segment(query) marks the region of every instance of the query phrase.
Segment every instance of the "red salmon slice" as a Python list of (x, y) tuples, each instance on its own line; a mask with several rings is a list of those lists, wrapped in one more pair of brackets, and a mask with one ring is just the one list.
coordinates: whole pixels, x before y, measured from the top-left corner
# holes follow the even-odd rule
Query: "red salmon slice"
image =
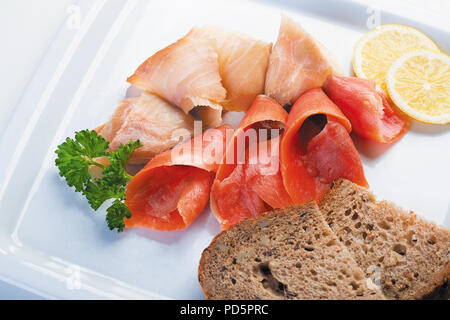
[(128, 82), (142, 89), (156, 94), (183, 110), (186, 114), (197, 107), (201, 107), (201, 114), (206, 125), (213, 127), (221, 124), (222, 104), (226, 98), (226, 91), (221, 82), (218, 58), (214, 41), (192, 37), (188, 35), (156, 53), (139, 66), (133, 75), (128, 78)]
[(192, 116), (185, 114), (177, 108), (156, 95), (148, 93), (143, 93), (140, 97), (127, 99), (120, 101), (117, 108), (110, 121), (96, 129), (98, 133), (110, 142), (110, 150), (115, 151), (121, 144), (125, 144), (132, 140), (140, 140), (143, 146), (134, 151), (129, 161), (130, 164), (145, 164), (156, 155), (172, 148), (181, 141), (185, 141), (193, 136), (194, 126), (194, 119)]
[(247, 182), (244, 165), (237, 165), (229, 176), (225, 177), (222, 181), (215, 180), (211, 191), (211, 208), (216, 217), (221, 224), (223, 229), (227, 229), (234, 224), (239, 222), (249, 217), (257, 216), (264, 212), (269, 211), (270, 207), (264, 203), (257, 193), (253, 192)]
[(209, 200), (211, 187), (216, 172), (226, 147), (226, 130), (233, 130), (226, 125), (215, 129), (211, 129), (189, 141), (154, 157), (137, 175), (133, 177), (127, 187), (125, 202), (132, 214), (131, 218), (125, 221), (127, 228), (136, 227), (144, 227), (161, 231), (182, 230), (189, 226), (204, 210)]
[(245, 35), (234, 32), (229, 32), (217, 27), (211, 26), (193, 28), (189, 34), (190, 37), (205, 39), (209, 39), (215, 41), (217, 50), (222, 83), (227, 92), (226, 100), (223, 104), (224, 109), (235, 111), (245, 111), (250, 107), (256, 96), (264, 92), (265, 78), (272, 46), (272, 44), (257, 40)]
[[(256, 158), (255, 154), (249, 154), (249, 160), (245, 167), (246, 180), (252, 191), (258, 195), (261, 200), (272, 208), (281, 208), (286, 207), (292, 204), (292, 200), (285, 190), (281, 174), (279, 163), (279, 158), (280, 138), (279, 136), (267, 141), (267, 152), (268, 156), (265, 160), (259, 152)], [(271, 157), (273, 148), (277, 148), (278, 150), (275, 157)], [(262, 142), (258, 144), (258, 150), (261, 149)], [(277, 161), (276, 167), (274, 167), (274, 161)]]
[[(239, 140), (246, 136), (246, 132), (251, 128), (255, 129), (266, 128), (284, 128), (287, 118), (287, 112), (274, 100), (260, 94), (255, 100), (238, 127), (228, 147), (223, 161), (218, 170), (211, 192), (211, 208), (216, 217), (225, 229), (246, 218), (257, 216), (273, 208), (279, 208), (289, 206), (292, 202), (284, 187), (280, 171), (279, 154), (279, 136), (269, 137), (269, 141), (264, 140), (260, 141), (248, 142), (244, 145), (240, 144)], [(263, 158), (263, 147), (267, 148), (267, 152)], [(239, 151), (245, 155), (243, 160), (239, 156)], [(275, 147), (277, 152), (272, 152)], [(240, 150), (243, 146), (244, 150)]]
[[(325, 94), (319, 87), (305, 92), (293, 105), (287, 121), (286, 127), (281, 144), (281, 172), (286, 190), (295, 204), (301, 204), (322, 199), (334, 180), (338, 178), (345, 178), (363, 186), (368, 186), (364, 174), (360, 157), (349, 135), (351, 124), (345, 116), (339, 109)], [(323, 117), (325, 121), (320, 124), (313, 124), (316, 116)]]
[(286, 104), (295, 102), (305, 91), (314, 88), (321, 87), (330, 75), (335, 74), (342, 74), (343, 72), (336, 59), (329, 53), (327, 49), (304, 30), (303, 28), (288, 17), (283, 15), (277, 41), (273, 47), (266, 76), (265, 89), (265, 94), (273, 98), (283, 106)]
[(337, 105), (350, 121), (355, 132), (362, 137), (375, 141), (383, 143), (392, 143), (399, 139), (408, 129), (409, 123), (406, 117), (392, 107), (384, 95), (376, 90), (376, 85), (375, 81), (361, 78), (337, 76), (331, 76), (324, 85), (324, 89), (329, 98)]

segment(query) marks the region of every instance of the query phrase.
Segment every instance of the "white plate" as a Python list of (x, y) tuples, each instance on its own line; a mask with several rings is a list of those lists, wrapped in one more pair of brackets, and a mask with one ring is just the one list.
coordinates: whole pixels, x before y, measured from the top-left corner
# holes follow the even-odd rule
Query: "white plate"
[[(219, 226), (208, 210), (184, 232), (163, 233), (141, 229), (128, 230), (121, 234), (107, 230), (104, 219), (104, 210), (94, 213), (83, 198), (72, 191), (58, 175), (54, 163), (56, 146), (77, 130), (95, 127), (107, 119), (113, 111), (117, 100), (124, 97), (129, 87), (125, 80), (144, 59), (185, 34), (193, 25), (214, 24), (272, 42), (277, 38), (281, 10), (293, 17), (332, 51), (349, 73), (353, 44), (367, 29), (368, 18), (379, 12), (359, 2), (313, 1), (298, 3), (287, 0), (279, 4), (238, 1), (154, 1), (124, 0), (96, 1), (81, 0), (79, 4), (82, 24), (78, 27), (76, 17), (63, 26), (17, 107), (15, 114), (0, 140), (0, 260), (0, 279), (49, 297), (62, 298), (158, 298), (165, 297), (187, 299), (204, 298), (197, 280), (197, 266), (202, 251), (219, 230)], [(389, 199), (434, 221), (449, 226), (450, 160), (450, 127), (415, 124), (402, 140), (389, 149), (371, 148), (357, 140), (357, 145), (361, 152), (367, 178), (374, 192), (381, 198)], [(441, 18), (403, 7), (394, 7), (386, 2), (380, 14), (381, 23), (401, 23), (417, 27), (432, 37), (448, 53), (450, 48), (450, 34), (448, 22)]]

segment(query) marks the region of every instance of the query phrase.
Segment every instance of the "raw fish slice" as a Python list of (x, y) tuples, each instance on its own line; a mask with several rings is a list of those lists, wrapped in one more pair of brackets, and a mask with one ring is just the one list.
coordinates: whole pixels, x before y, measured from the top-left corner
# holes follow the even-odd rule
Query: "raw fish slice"
[(132, 214), (131, 218), (125, 221), (127, 228), (134, 227), (144, 227), (162, 231), (181, 230), (189, 226), (204, 210), (209, 200), (211, 187), (216, 172), (226, 147), (226, 131), (231, 129), (227, 125), (215, 129), (211, 129), (200, 135), (174, 148), (156, 156), (137, 174), (132, 178), (127, 187), (126, 196), (126, 203)]
[(265, 89), (265, 94), (273, 98), (283, 106), (286, 104), (295, 102), (305, 91), (314, 88), (321, 87), (330, 75), (335, 74), (342, 74), (342, 69), (332, 55), (317, 41), (300, 26), (288, 17), (283, 14), (278, 39), (272, 51), (266, 76)]
[(340, 123), (330, 120), (319, 134), (312, 138), (307, 146), (306, 154), (303, 159), (309, 173), (312, 173), (320, 183), (316, 183), (316, 195), (321, 199), (328, 190), (332, 183), (339, 178), (344, 178), (364, 186), (368, 186), (364, 176), (363, 170), (358, 153), (347, 131)]
[(205, 125), (215, 126), (221, 123), (222, 105), (226, 97), (226, 91), (222, 86), (221, 81), (218, 58), (214, 41), (207, 39), (200, 39), (186, 36), (173, 44), (158, 52), (145, 61), (127, 81), (137, 87), (156, 94), (162, 97), (174, 105), (179, 107), (187, 114), (196, 107), (203, 106), (205, 118), (209, 122)]
[(141, 180), (139, 187), (142, 191), (130, 197), (127, 201), (127, 205), (132, 213), (132, 217), (126, 221), (126, 228), (137, 227), (144, 227), (161, 231), (168, 231), (184, 229), (193, 222), (198, 215), (202, 212), (208, 203), (210, 190), (214, 177), (214, 172), (208, 172), (202, 169), (178, 166), (171, 167), (162, 167), (147, 175), (145, 180)]
[(122, 126), (126, 119), (129, 110), (135, 106), (139, 100), (139, 97), (135, 97), (133, 98), (129, 98), (119, 101), (117, 107), (110, 120), (96, 129), (97, 133), (99, 134), (108, 141), (111, 142), (116, 135)]
[[(260, 94), (245, 115), (228, 146), (224, 159), (218, 170), (211, 192), (211, 208), (216, 217), (225, 229), (246, 218), (257, 216), (273, 208), (279, 208), (289, 206), (292, 202), (284, 187), (280, 171), (279, 154), (279, 142), (280, 136), (272, 137), (268, 136), (266, 140), (256, 134), (258, 141), (249, 141), (244, 144), (239, 143), (247, 134), (249, 129), (283, 129), (287, 119), (287, 112), (277, 103), (272, 99)], [(267, 152), (261, 152), (265, 145)], [(238, 155), (244, 153), (244, 160)], [(272, 152), (276, 148), (276, 152)]]
[(341, 110), (351, 122), (353, 130), (359, 135), (365, 138), (379, 142), (386, 143), (391, 143), (399, 139), (408, 130), (408, 120), (399, 112), (393, 109), (384, 95), (376, 90), (376, 85), (375, 81), (361, 78), (337, 76), (331, 76), (324, 85), (324, 89), (328, 96)]
[[(252, 191), (258, 195), (261, 200), (272, 208), (281, 208), (286, 207), (292, 204), (292, 200), (286, 191), (284, 186), (280, 169), (279, 156), (279, 150), (276, 156), (278, 160), (276, 164), (270, 159), (263, 159), (260, 154), (255, 161), (255, 154), (250, 154), (248, 164), (245, 165), (245, 171), (247, 183)], [(270, 156), (272, 148), (280, 149), (280, 136), (279, 136), (268, 141), (268, 153)], [(258, 151), (260, 146), (258, 144)]]
[(368, 186), (364, 175), (361, 161), (349, 134), (352, 126), (339, 109), (325, 94), (319, 87), (305, 92), (293, 105), (287, 121), (285, 132), (281, 144), (281, 172), (286, 190), (295, 204), (299, 204), (321, 200), (336, 178), (344, 178), (366, 187)]
[(138, 98), (126, 99), (119, 103), (118, 108), (109, 122), (105, 124), (99, 132), (106, 140), (110, 141), (110, 150), (116, 150), (122, 144), (128, 143), (131, 139), (136, 140), (140, 140), (143, 146), (135, 151), (132, 155), (129, 161), (130, 164), (142, 164), (147, 162), (156, 155), (175, 146), (181, 141), (187, 140), (193, 136), (194, 126), (194, 119), (189, 115), (185, 114), (180, 110), (154, 94), (144, 93)]
[(222, 83), (227, 92), (226, 100), (223, 105), (225, 109), (235, 111), (245, 111), (250, 107), (256, 96), (264, 92), (265, 78), (272, 46), (270, 43), (263, 42), (242, 34), (233, 32), (229, 32), (217, 27), (211, 26), (206, 26), (198, 28), (193, 28), (188, 36), (195, 38), (208, 39), (215, 41), (217, 49)]

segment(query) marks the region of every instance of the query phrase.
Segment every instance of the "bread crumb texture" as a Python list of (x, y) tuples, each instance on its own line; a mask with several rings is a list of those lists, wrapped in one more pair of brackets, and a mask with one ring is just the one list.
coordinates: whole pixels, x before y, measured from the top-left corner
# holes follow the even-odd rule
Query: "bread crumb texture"
[(341, 242), (349, 249), (358, 264), (364, 271), (366, 277), (370, 277), (381, 284), (384, 295), (391, 299), (418, 299), (432, 295), (436, 298), (448, 298), (448, 279), (450, 275), (450, 230), (427, 221), (410, 211), (406, 211), (387, 201), (377, 202), (374, 197), (369, 191), (346, 180), (338, 180), (319, 205), (328, 225)]

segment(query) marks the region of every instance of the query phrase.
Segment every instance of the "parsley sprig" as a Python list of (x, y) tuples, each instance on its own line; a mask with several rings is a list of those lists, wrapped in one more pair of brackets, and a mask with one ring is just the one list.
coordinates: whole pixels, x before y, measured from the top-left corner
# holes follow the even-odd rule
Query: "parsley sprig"
[[(139, 140), (135, 141), (131, 140), (125, 145), (120, 145), (115, 152), (108, 152), (109, 142), (107, 141), (95, 131), (84, 130), (75, 133), (75, 139), (67, 138), (65, 142), (58, 146), (56, 151), (57, 157), (55, 163), (59, 170), (60, 176), (64, 177), (68, 185), (75, 188), (75, 192), (81, 192), (87, 199), (92, 208), (96, 211), (107, 200), (114, 199), (111, 206), (107, 209), (106, 221), (110, 230), (116, 229), (121, 233), (125, 226), (124, 218), (131, 218), (131, 213), (124, 202), (125, 198), (126, 184), (133, 177), (126, 172), (126, 165), (132, 153), (138, 148), (142, 146)], [(89, 166), (96, 166), (102, 169), (102, 178), (93, 178), (89, 171)], [(109, 165), (104, 165), (95, 160), (101, 157), (107, 157), (109, 161)]]

